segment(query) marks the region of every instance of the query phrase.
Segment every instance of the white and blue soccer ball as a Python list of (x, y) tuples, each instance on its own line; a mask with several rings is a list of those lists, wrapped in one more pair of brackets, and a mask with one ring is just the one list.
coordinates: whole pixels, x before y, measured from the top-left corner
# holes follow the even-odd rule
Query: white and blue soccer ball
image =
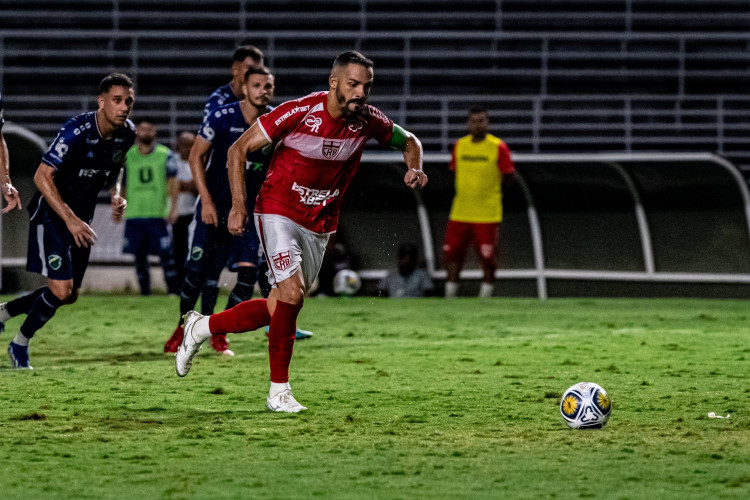
[(598, 429), (606, 425), (610, 417), (612, 407), (610, 398), (606, 391), (596, 383), (588, 382), (583, 382), (574, 385), (567, 389), (563, 395), (560, 405), (560, 412), (564, 420), (571, 428), (584, 429)]
[(333, 290), (336, 295), (343, 296), (353, 296), (360, 290), (362, 282), (359, 274), (352, 270), (348, 269), (343, 269), (336, 273), (333, 280)]

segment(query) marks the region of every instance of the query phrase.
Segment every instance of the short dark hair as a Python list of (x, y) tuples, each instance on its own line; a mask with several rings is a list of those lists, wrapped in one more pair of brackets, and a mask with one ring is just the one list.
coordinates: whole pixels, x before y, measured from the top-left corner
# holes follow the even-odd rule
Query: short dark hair
[(374, 69), (374, 62), (359, 52), (352, 50), (339, 54), (335, 59), (333, 64), (333, 68), (345, 66), (352, 64), (357, 64), (369, 69)]
[(98, 90), (99, 95), (106, 93), (114, 86), (121, 86), (127, 88), (133, 88), (134, 84), (131, 78), (123, 73), (113, 72), (107, 76), (100, 82)]
[(255, 66), (257, 67), (252, 67), (248, 69), (245, 73), (244, 77), (244, 81), (247, 82), (247, 81), (251, 75), (256, 74), (272, 76), (272, 74), (269, 68), (265, 66)]
[(260, 64), (262, 64), (264, 60), (264, 55), (262, 51), (258, 48), (252, 45), (240, 45), (234, 50), (233, 55), (233, 62), (242, 62), (248, 57), (252, 58), (255, 61)]
[(479, 105), (474, 105), (469, 108), (468, 115), (481, 114), (488, 114), (488, 110), (486, 107)]

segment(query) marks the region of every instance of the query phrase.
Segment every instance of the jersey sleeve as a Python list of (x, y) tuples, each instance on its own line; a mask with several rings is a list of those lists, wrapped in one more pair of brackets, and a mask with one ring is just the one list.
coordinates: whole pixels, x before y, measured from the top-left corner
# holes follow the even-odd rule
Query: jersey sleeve
[(385, 145), (390, 142), (393, 131), (393, 127), (394, 123), (380, 110), (372, 106), (368, 106), (369, 117), (368, 132), (370, 136), (378, 141), (381, 145)]
[(221, 97), (214, 92), (208, 99), (204, 107), (204, 120), (210, 116), (214, 111), (223, 104), (219, 102)]
[(498, 152), (498, 168), (501, 173), (505, 174), (509, 174), (514, 173), (514, 164), (511, 155), (510, 149), (504, 141), (501, 141), (499, 145)]
[(56, 137), (51, 144), (48, 150), (42, 157), (41, 161), (46, 164), (58, 170), (64, 167), (66, 159), (74, 155), (75, 151), (85, 145), (84, 135), (78, 129), (78, 122), (74, 119), (69, 119), (63, 126)]
[(222, 114), (218, 111), (213, 111), (210, 115), (206, 116), (199, 130), (198, 135), (210, 143), (213, 143), (217, 133), (221, 132), (223, 125), (226, 121), (222, 119)]
[(2, 97), (0, 94), (0, 132), (5, 122), (3, 115), (3, 106)]
[(304, 104), (298, 99), (283, 103), (267, 113), (259, 117), (257, 121), (261, 131), (268, 141), (273, 143), (281, 140), (293, 131), (301, 122), (310, 110), (310, 104)]

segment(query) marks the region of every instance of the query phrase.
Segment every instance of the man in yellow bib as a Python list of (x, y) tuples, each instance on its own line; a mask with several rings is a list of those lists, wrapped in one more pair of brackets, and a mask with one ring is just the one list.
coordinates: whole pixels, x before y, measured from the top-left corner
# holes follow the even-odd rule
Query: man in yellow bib
[(467, 127), (469, 134), (456, 142), (452, 152), (450, 168), (455, 174), (455, 192), (445, 236), (443, 249), (447, 278), (444, 297), (451, 299), (457, 297), (459, 285), (459, 274), (464, 264), (469, 245), (473, 244), (479, 254), (483, 275), (479, 297), (486, 298), (493, 294), (494, 284), (494, 274), (497, 267), (496, 253), (499, 230), (502, 219), (502, 191), (514, 177), (514, 167), (510, 150), (504, 141), (488, 133), (489, 117), (486, 108), (472, 107), (468, 112)]

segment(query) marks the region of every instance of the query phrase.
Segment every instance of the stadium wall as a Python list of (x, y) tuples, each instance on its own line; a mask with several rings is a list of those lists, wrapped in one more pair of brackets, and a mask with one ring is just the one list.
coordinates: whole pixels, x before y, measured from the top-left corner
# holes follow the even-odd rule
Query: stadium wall
[[(750, 193), (738, 169), (722, 157), (711, 154), (674, 154), (514, 155), (519, 180), (504, 196), (505, 216), (500, 244), (497, 294), (514, 296), (667, 296), (750, 297)], [(439, 285), (446, 278), (439, 258), (453, 192), (452, 176), (447, 167), (448, 154), (427, 154), (424, 163), (431, 182), (425, 191), (413, 192), (402, 186), (403, 166), (400, 154), (365, 154), (362, 166), (344, 200), (337, 241), (347, 247), (353, 267), (365, 279), (364, 293), (374, 293), (376, 282), (395, 266), (397, 247), (406, 241), (421, 245), (424, 265)], [(123, 225), (111, 222), (108, 203), (99, 204), (92, 226), (100, 237), (92, 252), (92, 264), (83, 288), (102, 290), (137, 290), (131, 257), (121, 253)], [(28, 215), (18, 213), (3, 217), (3, 292), (12, 292), (37, 284), (35, 277), (23, 271)], [(462, 292), (473, 295), (482, 274), (475, 256), (471, 255), (461, 276), (466, 282)], [(29, 171), (18, 169), (13, 179), (22, 186), (25, 203), (33, 192)], [(163, 282), (158, 264), (151, 268), (156, 289)], [(235, 277), (231, 272), (222, 274), (221, 286), (232, 287)], [(12, 152), (14, 161), (33, 162)]]

